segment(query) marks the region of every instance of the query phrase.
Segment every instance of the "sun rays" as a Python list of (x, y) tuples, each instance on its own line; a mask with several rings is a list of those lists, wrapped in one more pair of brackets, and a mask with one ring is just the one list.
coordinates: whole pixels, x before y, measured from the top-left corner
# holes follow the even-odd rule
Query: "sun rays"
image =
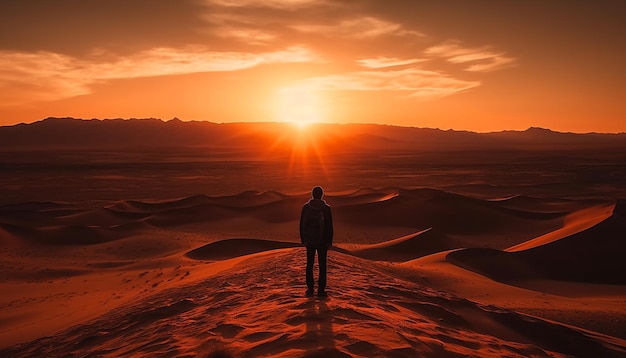
[(323, 124), (303, 121), (285, 123), (280, 126), (282, 133), (268, 148), (266, 155), (271, 156), (276, 155), (285, 156), (286, 171), (285, 174), (287, 179), (292, 180), (302, 180), (306, 181), (315, 180), (329, 180), (329, 165), (332, 161), (331, 155), (336, 151), (336, 145), (332, 140), (332, 136), (325, 132)]

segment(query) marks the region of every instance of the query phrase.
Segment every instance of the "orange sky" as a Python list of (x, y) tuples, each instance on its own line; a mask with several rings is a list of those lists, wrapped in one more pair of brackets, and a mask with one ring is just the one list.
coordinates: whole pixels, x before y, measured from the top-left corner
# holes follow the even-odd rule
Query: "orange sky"
[(521, 129), (536, 126), (571, 132), (626, 132), (626, 72), (623, 67), (626, 62), (626, 1), (604, 0), (599, 2), (560, 0), (495, 1), (343, 0), (24, 0), (0, 2), (0, 125), (35, 121), (50, 116), (68, 116), (85, 118), (148, 117), (219, 121), (306, 121), (378, 123), (479, 131)]

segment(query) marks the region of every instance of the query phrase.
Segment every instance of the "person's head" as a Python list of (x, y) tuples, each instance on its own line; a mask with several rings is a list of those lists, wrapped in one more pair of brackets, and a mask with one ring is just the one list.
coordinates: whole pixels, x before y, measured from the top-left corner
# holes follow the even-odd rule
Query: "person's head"
[(323, 191), (322, 187), (318, 186), (317, 186), (312, 189), (312, 195), (313, 199), (321, 199), (323, 195)]

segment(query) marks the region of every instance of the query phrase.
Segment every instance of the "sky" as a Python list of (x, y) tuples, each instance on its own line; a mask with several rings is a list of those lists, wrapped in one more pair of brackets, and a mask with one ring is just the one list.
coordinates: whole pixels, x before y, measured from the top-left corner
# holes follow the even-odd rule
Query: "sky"
[(0, 125), (35, 122), (47, 117), (104, 118), (156, 118), (226, 122), (267, 121), (367, 123), (477, 131), (523, 130), (532, 126), (572, 132), (626, 132), (626, 0), (475, 0), (137, 0), (1, 0), (0, 5)]

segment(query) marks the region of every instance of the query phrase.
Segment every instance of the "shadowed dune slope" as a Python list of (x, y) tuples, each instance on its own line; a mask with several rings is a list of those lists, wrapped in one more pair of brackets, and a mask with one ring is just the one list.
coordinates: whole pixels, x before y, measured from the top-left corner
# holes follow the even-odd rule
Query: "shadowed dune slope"
[(584, 208), (563, 217), (563, 227), (531, 240), (527, 241), (506, 249), (509, 252), (521, 251), (541, 246), (574, 234), (594, 226), (600, 223), (613, 215), (616, 204), (615, 202), (603, 202), (603, 203)]
[(447, 260), (462, 267), (472, 270), (497, 280), (505, 281), (527, 279), (547, 279), (609, 284), (626, 284), (626, 248), (624, 241), (626, 230), (626, 204), (625, 200), (618, 200), (611, 216), (592, 227), (561, 239), (521, 251), (507, 252), (491, 249), (471, 248), (452, 252), (447, 255)]
[(277, 249), (297, 247), (302, 245), (294, 243), (267, 240), (244, 238), (233, 238), (235, 239), (222, 240), (202, 246), (191, 251), (186, 254), (187, 257), (198, 260), (223, 260), (265, 251), (273, 250)]
[(286, 195), (273, 191), (262, 192), (254, 191), (246, 191), (235, 195), (215, 197), (211, 197), (204, 195), (198, 195), (174, 200), (155, 202), (145, 202), (134, 200), (122, 201), (112, 204), (107, 208), (122, 212), (130, 212), (153, 213), (178, 209), (192, 208), (192, 207), (210, 204), (218, 204), (223, 206), (236, 208), (251, 207), (257, 206), (284, 199)]
[(5, 224), (0, 224), (0, 238), (2, 241), (25, 242), (33, 244), (67, 246), (76, 245), (90, 245), (103, 243), (119, 239), (127, 236), (134, 232), (142, 229), (144, 225), (132, 223), (127, 225), (120, 225), (114, 228), (106, 227), (95, 227), (79, 225), (67, 225), (40, 227), (35, 228)]
[(126, 224), (139, 221), (147, 217), (149, 215), (145, 213), (119, 211), (108, 208), (100, 208), (98, 209), (78, 212), (63, 216), (57, 217), (57, 221), (68, 225), (83, 225), (87, 224), (107, 227)]
[(604, 219), (613, 207), (614, 203), (604, 200), (576, 201), (522, 197), (490, 201), (475, 199), (434, 190), (421, 189), (412, 191), (402, 190), (396, 191), (394, 195), (386, 194), (388, 199), (359, 205), (342, 207), (352, 209), (348, 216), (353, 216), (354, 222), (360, 222), (358, 216), (363, 216), (368, 219), (361, 226), (393, 222), (397, 225), (410, 226), (412, 221), (415, 229), (422, 224), (434, 225), (428, 229), (393, 240), (351, 250), (354, 255), (365, 258), (386, 261), (408, 261), (434, 253), (459, 248), (479, 248), (504, 249), (507, 243), (518, 242), (519, 247), (529, 245), (538, 234), (537, 245), (560, 239), (565, 236), (583, 230)]
[(569, 212), (573, 210), (584, 208), (587, 204), (583, 202), (573, 200), (556, 198), (539, 198), (520, 195), (510, 197), (490, 200), (490, 201), (499, 206), (509, 208), (515, 210), (542, 213), (560, 213)]
[(303, 255), (294, 248), (249, 256), (232, 267), (198, 281), (162, 290), (109, 312), (92, 321), (34, 341), (0, 350), (0, 355), (10, 357), (57, 356), (63, 355), (78, 356), (210, 356), (221, 348), (238, 357), (276, 356), (283, 357), (322, 356), (339, 357), (357, 356), (414, 357), (505, 356), (510, 357), (549, 356), (554, 357), (575, 356), (622, 357), (626, 352), (626, 342), (612, 338), (490, 306), (484, 306), (427, 288), (395, 274), (383, 265), (338, 253), (329, 255), (329, 270), (333, 274), (329, 286), (330, 298), (324, 299), (303, 297), (302, 271), (304, 264)]
[(411, 260), (437, 252), (445, 250), (452, 245), (450, 241), (444, 233), (438, 232), (432, 229), (428, 229), (423, 231), (404, 236), (400, 238), (377, 244), (366, 246), (362, 248), (351, 250), (352, 254), (363, 258), (382, 261), (395, 261), (399, 262)]
[[(467, 197), (437, 190), (427, 189), (406, 190), (402, 189), (386, 189), (387, 199), (353, 205), (347, 204), (335, 208), (336, 216), (341, 218), (342, 222), (365, 227), (392, 226), (422, 230), (430, 228), (439, 233), (445, 233), (450, 239), (454, 237), (455, 244), (448, 248), (481, 246), (502, 249), (520, 243), (558, 228), (562, 226), (562, 218), (568, 211), (544, 212), (530, 210), (512, 209), (495, 202)], [(480, 235), (480, 243), (475, 239)]]

